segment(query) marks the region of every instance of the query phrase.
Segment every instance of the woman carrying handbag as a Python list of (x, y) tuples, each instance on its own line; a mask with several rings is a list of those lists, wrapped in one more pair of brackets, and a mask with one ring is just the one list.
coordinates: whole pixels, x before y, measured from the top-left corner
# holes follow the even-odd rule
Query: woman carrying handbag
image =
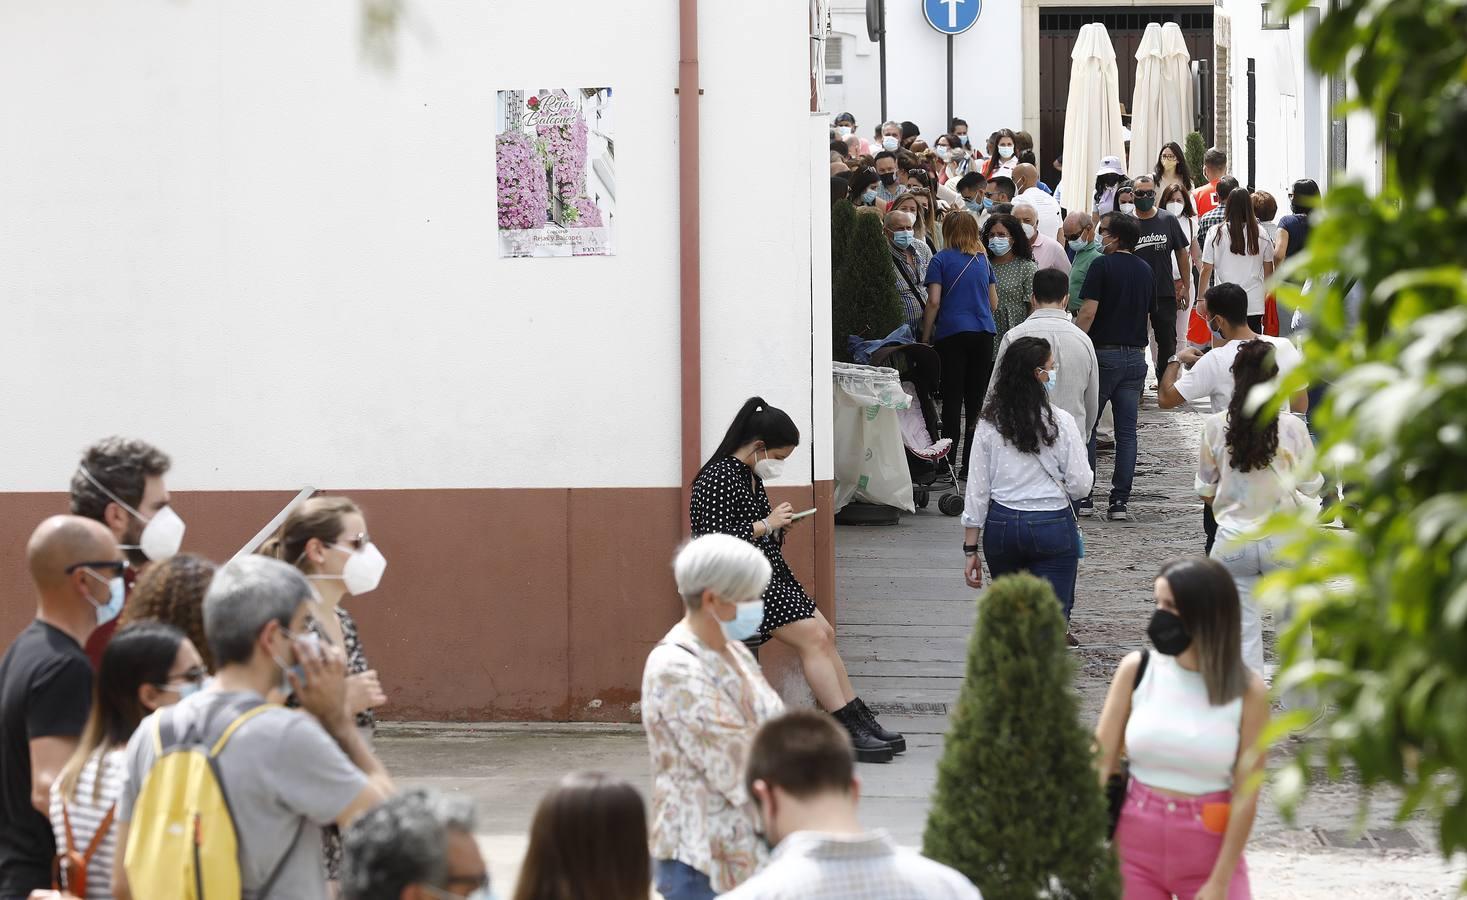
[(1266, 759), (1256, 746), (1269, 717), (1267, 690), (1260, 676), (1243, 665), (1240, 646), (1240, 605), (1232, 577), (1215, 561), (1194, 556), (1166, 563), (1155, 581), (1156, 608), (1147, 631), (1155, 652), (1134, 651), (1119, 663), (1096, 730), (1101, 786), (1122, 770), (1123, 751), (1130, 765), (1113, 838), (1120, 862), (1125, 900), (1169, 900), (1173, 895), (1191, 900), (1247, 900), (1252, 896), (1243, 852), (1256, 816), (1258, 784)]

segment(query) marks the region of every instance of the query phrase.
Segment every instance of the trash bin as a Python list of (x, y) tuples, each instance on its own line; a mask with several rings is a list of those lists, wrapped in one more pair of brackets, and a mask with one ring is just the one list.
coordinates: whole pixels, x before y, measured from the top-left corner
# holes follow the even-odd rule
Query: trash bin
[(902, 387), (898, 371), (891, 368), (866, 366), (835, 362), (833, 366), (834, 413), (833, 418), (834, 466), (834, 500), (836, 513), (855, 500), (910, 512), (915, 512), (912, 485), (896, 411), (910, 408), (911, 400)]

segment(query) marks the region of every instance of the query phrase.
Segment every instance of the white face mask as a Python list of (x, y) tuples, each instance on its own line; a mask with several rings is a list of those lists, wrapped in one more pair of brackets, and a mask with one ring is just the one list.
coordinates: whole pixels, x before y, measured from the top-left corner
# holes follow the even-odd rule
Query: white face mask
[(1167, 203), (1165, 209), (1174, 216), (1181, 216), (1184, 209), (1184, 204), (1180, 202)]
[(169, 507), (163, 507), (150, 518), (144, 516), (104, 486), (84, 467), (79, 467), (80, 472), (107, 497), (145, 525), (137, 546), (150, 561), (159, 562), (167, 561), (178, 553), (186, 528), (184, 521)]
[(939, 146), (935, 148), (935, 152), (939, 159), (946, 161), (951, 158), (951, 149), (945, 146)]
[(1010, 145), (1000, 145), (998, 148), (998, 155), (1004, 159), (1010, 159), (1014, 154), (1014, 147)]
[(764, 480), (777, 479), (781, 475), (785, 465), (785, 460), (772, 459), (767, 456), (767, 451), (764, 460), (756, 459), (753, 467), (754, 473)]
[(837, 126), (837, 134), (842, 138), (848, 137), (852, 132), (852, 127), (843, 125), (841, 126)]
[(1119, 206), (1120, 211), (1129, 215), (1134, 215), (1136, 211), (1136, 205), (1133, 203), (1120, 203)]
[(1032, 240), (1036, 236), (1037, 230), (1035, 226), (1027, 223), (1023, 223), (1022, 226), (1023, 231), (1028, 238)]
[(378, 585), (387, 565), (387, 561), (374, 544), (369, 542), (360, 550), (354, 550), (349, 547), (332, 544), (329, 548), (350, 554), (340, 576), (319, 575), (309, 576), (314, 579), (329, 580), (341, 579), (348, 593), (356, 597), (374, 590)]
[(882, 143), (883, 149), (890, 151), (894, 151), (898, 149), (900, 145), (899, 141), (897, 138), (890, 136), (883, 137)]

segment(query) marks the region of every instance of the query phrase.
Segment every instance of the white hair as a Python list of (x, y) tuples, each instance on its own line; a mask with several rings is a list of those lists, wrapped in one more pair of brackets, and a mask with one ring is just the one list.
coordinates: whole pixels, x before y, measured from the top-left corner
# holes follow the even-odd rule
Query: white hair
[(769, 583), (772, 575), (770, 563), (758, 549), (748, 542), (727, 534), (710, 534), (693, 539), (679, 550), (674, 561), (674, 573), (678, 591), (689, 609), (698, 609), (704, 591), (711, 591), (722, 599), (734, 602), (748, 601), (760, 596)]
[(915, 225), (917, 218), (915, 214), (906, 210), (890, 210), (885, 217), (884, 222), (887, 227), (893, 227), (901, 223), (897, 217), (902, 217), (905, 221), (905, 225)]
[(1020, 209), (1028, 209), (1035, 212), (1036, 216), (1038, 215), (1037, 207), (1028, 202), (1022, 201), (1013, 203), (1013, 211), (1016, 215)]

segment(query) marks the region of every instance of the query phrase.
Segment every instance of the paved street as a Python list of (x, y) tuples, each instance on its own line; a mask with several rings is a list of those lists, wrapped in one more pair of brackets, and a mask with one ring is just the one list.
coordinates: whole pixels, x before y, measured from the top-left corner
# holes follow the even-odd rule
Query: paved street
[[(837, 543), (840, 648), (859, 693), (908, 739), (909, 751), (894, 764), (862, 766), (864, 821), (888, 829), (904, 844), (919, 845), (949, 710), (960, 688), (976, 604), (961, 578), (960, 525), (937, 511), (936, 497), (930, 506), (891, 528), (840, 528)], [(1075, 654), (1081, 711), (1087, 723), (1096, 719), (1114, 666), (1125, 653), (1142, 645), (1151, 608), (1151, 579), (1162, 561), (1176, 554), (1202, 552), (1200, 507), (1191, 490), (1200, 415), (1193, 411), (1158, 411), (1150, 394), (1142, 413), (1141, 444), (1131, 523), (1086, 522), (1087, 558), (1082, 562), (1073, 628), (1083, 645)], [(500, 885), (508, 885), (523, 852), (525, 835), (538, 797), (565, 772), (579, 767), (609, 770), (647, 788), (647, 759), (640, 731), (634, 728), (569, 728), (565, 730), (392, 726), (378, 743), (401, 782), (470, 792), (480, 807), (482, 839)], [(1378, 798), (1367, 809), (1364, 834), (1352, 833), (1360, 797), (1348, 783), (1315, 790), (1294, 824), (1286, 824), (1266, 794), (1248, 854), (1256, 897), (1448, 898), (1467, 875), (1467, 860), (1446, 868), (1433, 853), (1429, 827), (1421, 822), (1393, 823), (1388, 798)], [(1101, 496), (1108, 482), (1110, 457), (1102, 457)]]

